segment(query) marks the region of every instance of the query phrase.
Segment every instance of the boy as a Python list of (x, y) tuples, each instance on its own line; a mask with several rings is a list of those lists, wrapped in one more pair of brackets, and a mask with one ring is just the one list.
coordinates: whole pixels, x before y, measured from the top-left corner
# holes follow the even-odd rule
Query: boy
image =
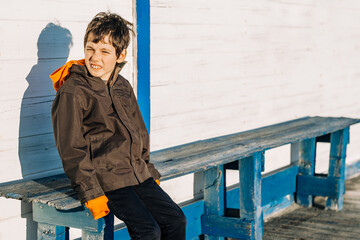
[(159, 180), (160, 174), (149, 161), (149, 137), (131, 86), (119, 73), (123, 65), (130, 39), (131, 24), (116, 14), (100, 12), (88, 25), (84, 39), (85, 60), (71, 61), (54, 72), (51, 76), (57, 93), (52, 106), (52, 117), (55, 140), (64, 169), (78, 195), (79, 199), (91, 212), (95, 220), (109, 214), (109, 209), (127, 225), (129, 233), (132, 239), (167, 239), (171, 240), (185, 239), (185, 230), (186, 220), (182, 211), (160, 187), (154, 180)]

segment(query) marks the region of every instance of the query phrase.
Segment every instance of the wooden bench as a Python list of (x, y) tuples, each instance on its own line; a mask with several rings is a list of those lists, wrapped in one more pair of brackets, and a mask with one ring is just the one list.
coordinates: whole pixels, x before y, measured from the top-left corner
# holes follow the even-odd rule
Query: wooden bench
[[(218, 239), (224, 237), (243, 239), (262, 239), (263, 229), (263, 208), (276, 200), (289, 195), (296, 196), (295, 201), (302, 206), (312, 207), (312, 196), (327, 196), (326, 209), (341, 210), (344, 191), (345, 166), (346, 148), (349, 141), (349, 126), (360, 122), (360, 119), (319, 117), (306, 117), (253, 130), (205, 140), (157, 151), (151, 153), (151, 160), (163, 176), (162, 180), (171, 179), (191, 173), (204, 172), (204, 213), (201, 218), (201, 229), (208, 239)], [(32, 202), (34, 221), (38, 222), (38, 239), (67, 239), (66, 227), (82, 228), (82, 239), (112, 239), (114, 232), (113, 215), (95, 221), (88, 210), (81, 205), (77, 198), (77, 194), (71, 189), (69, 181), (63, 174), (40, 179), (5, 183), (0, 185), (0, 196)], [(287, 144), (291, 144), (291, 164), (275, 172), (262, 176), (261, 173), (264, 169), (264, 154), (266, 150), (278, 147)], [(238, 205), (236, 209), (227, 206), (226, 179), (226, 169), (238, 169), (240, 180), (237, 195)], [(316, 142), (329, 142), (331, 146), (329, 162), (329, 173), (325, 175), (315, 174)]]

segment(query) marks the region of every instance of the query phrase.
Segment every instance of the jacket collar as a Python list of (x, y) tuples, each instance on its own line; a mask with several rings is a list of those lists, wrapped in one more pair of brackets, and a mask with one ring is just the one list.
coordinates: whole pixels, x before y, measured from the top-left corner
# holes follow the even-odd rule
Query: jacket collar
[[(75, 64), (71, 67), (70, 71), (78, 74), (83, 76), (86, 80), (92, 89), (96, 91), (102, 92), (106, 90), (106, 86), (101, 78), (91, 76), (88, 70), (85, 66)], [(125, 60), (124, 62), (117, 64), (116, 65), (114, 70), (108, 82), (108, 86), (112, 87), (117, 80), (120, 72), (126, 63)]]

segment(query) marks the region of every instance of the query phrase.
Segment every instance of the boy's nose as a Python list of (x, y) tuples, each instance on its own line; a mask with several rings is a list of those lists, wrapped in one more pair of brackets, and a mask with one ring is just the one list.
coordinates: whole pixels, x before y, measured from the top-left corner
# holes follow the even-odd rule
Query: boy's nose
[(94, 60), (99, 60), (100, 58), (100, 52), (98, 51), (94, 51), (91, 57), (93, 61)]

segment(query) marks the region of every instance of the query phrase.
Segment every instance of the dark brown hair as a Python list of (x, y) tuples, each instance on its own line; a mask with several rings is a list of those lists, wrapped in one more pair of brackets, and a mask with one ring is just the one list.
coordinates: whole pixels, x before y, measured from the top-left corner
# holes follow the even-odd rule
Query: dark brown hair
[(104, 40), (105, 36), (110, 34), (109, 39), (110, 43), (113, 45), (116, 50), (117, 57), (119, 57), (122, 51), (127, 48), (130, 42), (130, 30), (133, 34), (133, 30), (131, 28), (132, 24), (120, 16), (114, 13), (107, 12), (101, 12), (96, 15), (88, 25), (84, 38), (84, 48), (91, 32), (94, 38), (93, 38), (92, 42), (97, 43)]

